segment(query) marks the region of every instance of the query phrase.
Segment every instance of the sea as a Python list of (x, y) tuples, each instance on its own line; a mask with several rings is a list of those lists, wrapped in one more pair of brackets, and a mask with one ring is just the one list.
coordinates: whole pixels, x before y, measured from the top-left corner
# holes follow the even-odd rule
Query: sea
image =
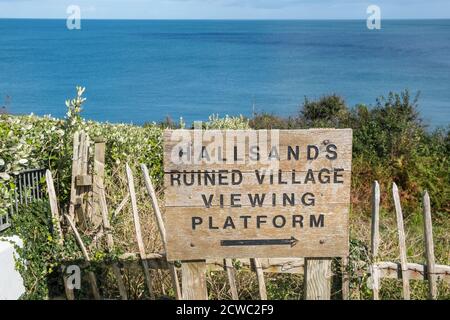
[(350, 107), (359, 104), (374, 106), (378, 97), (408, 89), (413, 96), (420, 91), (419, 108), (426, 123), (431, 127), (449, 126), (450, 120), (450, 20), (382, 20), (380, 30), (368, 30), (365, 20), (174, 20), (81, 20), (81, 29), (69, 30), (65, 20), (0, 19), (0, 105), (13, 114), (50, 114), (55, 117), (64, 117), (66, 111), (65, 100), (75, 96), (75, 86), (86, 86), (83, 116), (88, 119), (139, 124), (163, 120), (168, 117), (176, 121), (181, 117), (187, 122), (206, 120), (211, 114), (251, 116), (255, 112), (267, 112), (282, 116), (296, 115), (305, 98), (317, 99), (324, 95), (335, 93), (342, 96)]

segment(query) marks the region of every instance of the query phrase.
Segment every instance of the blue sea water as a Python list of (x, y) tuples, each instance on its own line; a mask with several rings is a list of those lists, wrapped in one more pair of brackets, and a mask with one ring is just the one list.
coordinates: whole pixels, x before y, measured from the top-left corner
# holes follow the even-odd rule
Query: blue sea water
[(61, 118), (65, 113), (64, 99), (74, 96), (76, 84), (86, 86), (87, 101), (84, 116), (89, 119), (116, 122), (130, 122), (141, 124), (147, 121), (159, 121), (168, 116), (177, 119), (181, 116), (188, 122), (207, 119), (210, 114), (251, 115), (253, 111), (266, 111), (281, 115), (295, 114), (305, 97), (316, 98), (329, 93), (341, 94), (351, 106), (361, 102), (372, 106), (378, 96), (405, 89), (421, 92), (420, 109), (426, 121), (432, 126), (444, 126), (450, 124), (450, 20), (383, 20), (381, 30), (367, 30), (365, 21), (169, 21), (82, 20), (82, 30), (67, 30), (65, 20), (0, 20), (0, 105), (6, 104), (11, 113), (51, 114)]

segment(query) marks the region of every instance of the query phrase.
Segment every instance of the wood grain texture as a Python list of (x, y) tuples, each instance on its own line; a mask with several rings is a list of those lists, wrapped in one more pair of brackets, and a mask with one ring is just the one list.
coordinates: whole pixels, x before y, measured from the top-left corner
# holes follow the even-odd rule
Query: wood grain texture
[(371, 257), (372, 263), (370, 267), (372, 284), (373, 300), (379, 300), (379, 285), (380, 287), (379, 271), (375, 263), (377, 259), (380, 239), (379, 230), (379, 220), (380, 198), (380, 191), (379, 182), (375, 181), (372, 188), (372, 206), (371, 229)]
[(404, 228), (403, 215), (400, 200), (397, 184), (393, 183), (393, 189), (392, 189), (397, 221), (397, 225), (399, 241), (400, 258), (402, 269), (403, 296), (405, 300), (410, 300), (410, 288), (408, 276), (407, 271), (407, 256), (405, 235)]
[(150, 272), (147, 261), (145, 259), (145, 248), (142, 236), (140, 221), (137, 204), (133, 173), (132, 173), (131, 169), (127, 163), (126, 166), (126, 172), (127, 176), (128, 186), (131, 202), (133, 218), (135, 229), (136, 238), (138, 245), (139, 251), (141, 258), (143, 268), (147, 286), (151, 298), (154, 299), (154, 293), (153, 293), (151, 277)]
[(226, 270), (227, 274), (228, 281), (230, 286), (230, 291), (232, 298), (232, 300), (239, 300), (238, 292), (236, 282), (236, 272), (232, 262), (232, 259), (224, 259), (224, 266)]
[(435, 300), (437, 296), (437, 285), (435, 271), (435, 265), (434, 246), (432, 226), (431, 209), (429, 193), (426, 190), (423, 197), (423, 204), (424, 226), (425, 246), (425, 250), (427, 265), (427, 271), (429, 290), (429, 299)]
[(94, 146), (94, 157), (93, 172), (92, 181), (93, 205), (92, 216), (91, 221), (94, 227), (99, 226), (104, 220), (101, 208), (100, 210), (101, 193), (104, 189), (105, 162), (105, 158), (106, 146), (105, 141), (101, 141), (97, 140)]
[(58, 207), (58, 203), (53, 180), (50, 170), (46, 170), (46, 181), (47, 189), (52, 217), (52, 222), (54, 231), (58, 238), (58, 241), (62, 246), (63, 242), (63, 237), (61, 225), (61, 221)]
[[(210, 156), (200, 161), (195, 161), (202, 150), (192, 143), (194, 137), (199, 137), (199, 130), (165, 130), (164, 135), (164, 168), (166, 172), (173, 170), (186, 170), (187, 166), (191, 170), (200, 171), (205, 169), (205, 165), (208, 170), (235, 169), (245, 171), (271, 167), (275, 161), (266, 161), (273, 145), (277, 145), (277, 139), (273, 139), (272, 133), (266, 134), (267, 130), (213, 130), (201, 131), (203, 140), (202, 145), (208, 149), (216, 141), (222, 141), (228, 134), (236, 136), (234, 145), (228, 145), (224, 143), (221, 151), (209, 152)], [(342, 168), (347, 171), (351, 171), (352, 129), (310, 129), (308, 130), (272, 130), (274, 135), (278, 131), (279, 157), (278, 168), (284, 171), (294, 169), (298, 171), (304, 171), (321, 167)], [(248, 137), (256, 137), (252, 142), (267, 140), (267, 147), (260, 143), (261, 162), (251, 161), (250, 149), (246, 146), (249, 141)], [(336, 144), (341, 157), (333, 161), (326, 157), (326, 147), (330, 144)], [(320, 150), (317, 160), (307, 160), (307, 145), (315, 145)], [(190, 149), (191, 153), (190, 164), (184, 163), (177, 163), (176, 159), (180, 159), (179, 154), (180, 149), (185, 151)], [(299, 160), (288, 159), (288, 146), (294, 147), (299, 146)], [(231, 156), (230, 152), (234, 152), (234, 146), (239, 150), (237, 159)], [(212, 161), (215, 160), (223, 160), (225, 157), (226, 161)], [(188, 160), (186, 153), (184, 159)]]
[[(301, 209), (297, 207), (263, 208), (242, 208), (237, 212), (232, 208), (217, 209), (212, 214), (209, 208), (166, 208), (166, 215), (168, 223), (172, 219), (172, 223), (168, 224), (167, 233), (168, 244), (167, 257), (169, 261), (192, 259), (235, 258), (246, 258), (250, 257), (265, 258), (302, 257), (306, 256), (317, 257), (346, 256), (348, 251), (348, 230), (346, 226), (348, 214), (348, 204), (338, 204), (330, 211), (325, 211), (326, 207), (319, 207), (315, 209)], [(295, 246), (286, 245), (282, 246), (269, 245), (263, 246), (221, 246), (221, 240), (246, 239), (281, 239), (288, 238), (292, 236), (299, 240)], [(316, 218), (315, 211), (323, 215), (324, 227), (311, 227), (311, 221)], [(273, 219), (280, 215), (286, 217), (285, 227), (281, 228), (273, 227)], [(192, 230), (192, 216), (203, 218), (203, 224)], [(235, 229), (222, 227), (228, 216), (234, 218)], [(292, 221), (297, 214), (303, 216), (303, 228), (297, 223), (294, 229)], [(257, 216), (265, 216), (266, 224), (255, 227)], [(213, 219), (213, 226), (222, 229), (209, 230), (209, 216)], [(252, 216), (248, 219), (247, 228), (240, 216)], [(275, 221), (282, 221), (277, 217)]]
[(265, 280), (262, 267), (259, 259), (255, 257), (252, 261), (254, 265), (255, 271), (257, 277), (260, 300), (267, 300), (267, 292), (266, 287)]
[(81, 170), (79, 151), (80, 141), (80, 134), (78, 131), (74, 133), (73, 141), (72, 166), (71, 185), (70, 196), (69, 211), (69, 215), (74, 221), (75, 217), (75, 208), (78, 196), (77, 192), (76, 183), (76, 177), (80, 174)]
[[(177, 130), (164, 132), (165, 209), (167, 236), (167, 256), (169, 261), (218, 258), (248, 258), (317, 257), (346, 256), (348, 252), (348, 208), (350, 200), (352, 132), (348, 129), (315, 129), (311, 130), (231, 130), (227, 131), (215, 130)], [(240, 246), (228, 245), (230, 240), (267, 240), (282, 241), (293, 237), (299, 243), (291, 246), (259, 245)], [(229, 134), (235, 137), (234, 143), (222, 145), (223, 151), (209, 149), (218, 136), (225, 137)], [(264, 151), (276, 150), (277, 171), (263, 172), (267, 167), (273, 168), (274, 161), (269, 161)], [(183, 161), (202, 154), (202, 144), (211, 161), (200, 161)], [(255, 146), (257, 142), (261, 161), (255, 161), (250, 146)], [(317, 229), (311, 221), (321, 218), (325, 220)], [(262, 225), (253, 223), (257, 219), (267, 219), (268, 223)], [(232, 183), (233, 172), (237, 174), (239, 182)], [(236, 227), (225, 227), (231, 218)], [(230, 158), (229, 150), (236, 152), (236, 158)], [(200, 139), (192, 143), (191, 139), (200, 135)], [(308, 150), (316, 156), (308, 158)], [(269, 138), (266, 145), (264, 139), (268, 133)], [(216, 178), (210, 178), (214, 169)], [(197, 173), (184, 175), (184, 171)], [(178, 169), (182, 174), (171, 172)], [(193, 185), (189, 181), (189, 177), (194, 180)], [(200, 149), (196, 146), (199, 140)], [(246, 221), (251, 221), (247, 227)]]
[(332, 275), (331, 270), (331, 259), (319, 258), (321, 259), (316, 259), (307, 258), (305, 261), (305, 300), (330, 300), (331, 294), (331, 279)]
[(182, 263), (181, 269), (182, 271), (182, 294), (183, 300), (207, 300), (208, 296), (206, 282), (206, 261), (186, 261)]

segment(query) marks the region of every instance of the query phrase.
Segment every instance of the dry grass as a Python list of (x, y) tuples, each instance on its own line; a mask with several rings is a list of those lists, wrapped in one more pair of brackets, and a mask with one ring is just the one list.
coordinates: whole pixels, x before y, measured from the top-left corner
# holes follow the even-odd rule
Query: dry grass
[[(357, 260), (369, 262), (368, 249), (370, 245), (370, 201), (366, 201), (371, 191), (359, 189), (359, 193), (352, 193), (353, 209), (350, 216), (350, 231), (352, 242), (352, 256)], [(138, 206), (146, 253), (162, 252), (163, 248), (150, 200), (145, 188), (139, 167), (136, 163), (132, 168), (134, 175)], [(380, 261), (399, 261), (398, 239), (395, 215), (387, 193), (382, 193), (382, 208), (380, 216)], [(138, 253), (130, 202), (129, 201), (112, 221), (116, 250), (120, 253), (131, 252)], [(269, 298), (276, 299), (298, 299), (302, 297), (303, 291), (303, 276), (290, 274), (266, 274), (266, 284)], [(424, 242), (420, 207), (416, 213), (405, 214), (405, 227), (407, 242), (408, 262), (424, 263)], [(128, 194), (127, 182), (124, 165), (120, 165), (106, 179), (107, 199), (110, 212), (114, 211)], [(449, 264), (449, 241), (448, 232), (450, 225), (449, 219), (434, 220), (434, 231), (436, 263), (441, 264)], [(144, 299), (149, 298), (140, 264), (136, 264), (124, 269), (124, 277), (130, 299)], [(226, 273), (218, 271), (210, 271), (207, 277), (210, 299), (231, 299)], [(259, 299), (256, 275), (248, 270), (238, 270), (236, 277), (240, 299)], [(152, 270), (153, 289), (157, 297), (174, 297), (168, 272), (164, 270)], [(351, 288), (350, 293), (351, 299), (371, 299), (371, 292), (367, 285), (367, 275), (358, 276), (350, 270)], [(387, 279), (382, 281), (380, 294), (383, 299), (401, 299), (401, 281), (397, 280)], [(411, 281), (412, 299), (427, 299), (427, 283), (423, 281)], [(108, 292), (111, 298), (118, 298), (118, 292), (111, 274), (107, 276), (108, 284), (103, 284), (103, 291)], [(439, 288), (439, 299), (450, 299), (450, 289), (448, 284), (440, 283)], [(367, 264), (355, 266), (353, 261), (353, 268), (366, 268)], [(161, 210), (164, 204), (160, 202)]]

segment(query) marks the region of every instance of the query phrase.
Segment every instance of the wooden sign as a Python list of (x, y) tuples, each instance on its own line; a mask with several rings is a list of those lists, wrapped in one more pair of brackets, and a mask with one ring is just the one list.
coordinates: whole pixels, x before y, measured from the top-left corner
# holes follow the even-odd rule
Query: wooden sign
[(352, 129), (313, 129), (309, 130), (167, 130), (164, 134), (164, 174), (167, 235), (167, 260), (188, 260), (218, 258), (332, 257), (348, 255), (348, 214), (350, 198), (352, 139)]

